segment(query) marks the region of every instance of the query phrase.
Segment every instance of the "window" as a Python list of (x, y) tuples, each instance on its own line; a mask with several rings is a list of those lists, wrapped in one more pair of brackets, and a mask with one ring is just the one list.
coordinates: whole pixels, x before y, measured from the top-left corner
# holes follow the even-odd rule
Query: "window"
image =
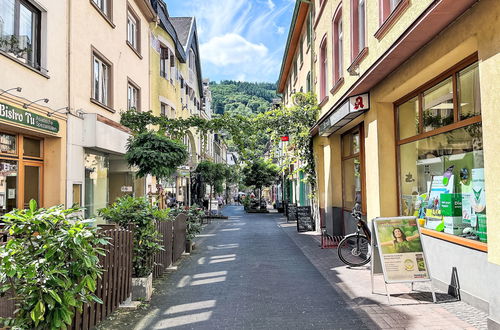
[(403, 0), (382, 0), (380, 1), (381, 11), (381, 23), (383, 23), (397, 7), (402, 1)]
[(299, 59), (301, 66), (303, 63), (303, 47), (304, 39), (302, 35), (300, 40), (299, 47)]
[(351, 55), (353, 60), (357, 57), (366, 46), (366, 33), (365, 29), (366, 25), (365, 18), (365, 0), (351, 0), (352, 8), (352, 25), (351, 29), (352, 33), (351, 48)]
[(160, 49), (160, 76), (164, 77), (164, 78), (168, 79), (169, 74), (167, 73), (170, 71), (169, 58), (169, 49), (161, 46)]
[(311, 72), (308, 72), (306, 80), (306, 92), (308, 93), (312, 91), (311, 78)]
[(400, 213), (404, 215), (417, 216), (422, 219), (421, 224), (428, 229), (487, 243), (486, 228), (486, 207), (484, 191), (484, 168), (482, 130), (479, 91), (479, 75), (477, 63), (470, 63), (472, 58), (448, 72), (438, 81), (419, 90), (407, 100), (396, 106), (399, 139), (398, 144), (400, 199)]
[(296, 56), (293, 61), (293, 65), (292, 78), (295, 85), (296, 79), (297, 81), (298, 62)]
[(110, 98), (110, 93), (111, 83), (110, 85), (111, 68), (110, 64), (101, 57), (94, 52), (93, 56), (92, 85), (92, 99), (106, 106), (111, 106)]
[(130, 7), (128, 8), (127, 17), (127, 41), (129, 45), (130, 46), (135, 50), (140, 53), (140, 20)]
[(354, 207), (356, 203), (360, 203), (364, 212), (366, 209), (364, 203), (364, 195), (363, 178), (364, 174), (363, 167), (363, 145), (362, 132), (363, 128), (361, 124), (359, 126), (341, 136), (342, 150), (342, 164), (343, 186), (343, 209), (350, 211)]
[(191, 49), (190, 48), (189, 55), (189, 79), (190, 83), (193, 83), (195, 78), (196, 68), (196, 59), (194, 51)]
[(40, 68), (40, 51), (41, 47), (40, 43), (41, 25), (41, 12), (27, 1), (21, 0), (2, 0), (0, 3), (0, 49), (24, 63), (39, 70)]
[(343, 75), (343, 37), (342, 14), (342, 8), (340, 7), (335, 15), (333, 22), (334, 46), (333, 55), (334, 53), (334, 83), (337, 83)]
[(93, 217), (97, 214), (97, 210), (105, 207), (108, 205), (109, 195), (109, 172), (110, 168), (109, 163), (109, 156), (93, 153), (85, 153), (84, 157), (85, 175), (84, 200), (85, 218), (89, 218)]
[(327, 95), (327, 90), (328, 74), (327, 51), (327, 47), (326, 36), (321, 44), (320, 51), (320, 103)]
[(306, 27), (307, 31), (306, 32), (306, 36), (307, 46), (309, 47), (311, 43), (311, 22), (310, 15), (308, 15)]
[(129, 80), (128, 86), (127, 89), (127, 105), (129, 110), (134, 109), (138, 111), (140, 111), (140, 88)]
[(90, 0), (91, 2), (104, 16), (110, 20), (112, 17), (112, 0)]

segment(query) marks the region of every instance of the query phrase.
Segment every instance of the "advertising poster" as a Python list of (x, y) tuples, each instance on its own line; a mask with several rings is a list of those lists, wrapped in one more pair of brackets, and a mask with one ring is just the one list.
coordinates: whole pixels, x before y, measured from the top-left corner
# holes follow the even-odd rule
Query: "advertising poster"
[(427, 266), (421, 241), (419, 228), (415, 217), (397, 217), (395, 218), (382, 218), (374, 220), (377, 242), (385, 280), (387, 283), (402, 282), (413, 282), (430, 280)]

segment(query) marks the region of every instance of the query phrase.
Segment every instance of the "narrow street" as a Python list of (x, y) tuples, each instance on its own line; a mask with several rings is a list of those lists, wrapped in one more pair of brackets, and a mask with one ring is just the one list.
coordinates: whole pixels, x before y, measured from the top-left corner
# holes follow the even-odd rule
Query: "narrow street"
[[(369, 295), (369, 283), (366, 268), (356, 270), (333, 264), (321, 265), (321, 256), (328, 256), (330, 261), (336, 250), (320, 250), (312, 236), (295, 234), (294, 224), (284, 224), (281, 214), (246, 214), (240, 206), (229, 206), (224, 211), (230, 220), (213, 220), (198, 237), (196, 250), (181, 262), (178, 269), (155, 284), (155, 293), (150, 304), (135, 311), (118, 313), (103, 323), (100, 329), (290, 329), (372, 329), (387, 328), (400, 329), (433, 324), (435, 329), (479, 329), (484, 327), (485, 314), (479, 312), (473, 313), (476, 319), (464, 321), (457, 317), (464, 311), (471, 312), (471, 307), (461, 302), (437, 305), (415, 300), (409, 294), (394, 299), (396, 306), (384, 306), (385, 295)], [(307, 249), (316, 251), (316, 258)]]
[[(209, 224), (209, 230), (202, 233), (195, 253), (180, 268), (178, 272), (173, 273), (155, 294), (149, 308), (124, 318), (132, 324), (125, 326), (131, 329), (217, 329), (221, 328), (236, 329), (248, 328), (279, 329), (361, 329), (366, 328), (358, 315), (347, 308), (342, 298), (308, 260), (297, 246), (277, 224), (278, 215), (249, 215), (244, 213), (242, 207), (227, 207), (225, 213), (230, 216), (230, 220)], [(110, 321), (103, 324), (101, 329), (124, 329), (125, 324)]]

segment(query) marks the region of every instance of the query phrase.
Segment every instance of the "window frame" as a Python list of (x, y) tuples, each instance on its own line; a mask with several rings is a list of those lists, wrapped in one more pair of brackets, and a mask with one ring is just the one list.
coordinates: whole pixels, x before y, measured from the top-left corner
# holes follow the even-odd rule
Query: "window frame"
[[(171, 75), (170, 68), (170, 52), (169, 48), (160, 44), (160, 76), (168, 80), (169, 80), (169, 76)], [(164, 57), (164, 54), (166, 54), (166, 57)]]
[(379, 40), (382, 39), (387, 32), (404, 12), (406, 8), (408, 8), (410, 4), (410, 0), (400, 0), (396, 7), (391, 11), (389, 4), (391, 0), (379, 0), (379, 27), (373, 36)]
[[(342, 134), (340, 140), (341, 146), (340, 150), (341, 154), (341, 163), (342, 185), (342, 210), (350, 212), (353, 210), (345, 207), (345, 189), (344, 162), (355, 158), (359, 158), (360, 164), (361, 188), (361, 211), (363, 216), (367, 214), (366, 184), (365, 165), (365, 152), (364, 129), (364, 122), (362, 122)], [(343, 138), (348, 135), (352, 135), (355, 131), (359, 131), (359, 152), (355, 153), (351, 153), (345, 157), (344, 153), (344, 147)]]
[(95, 2), (99, 0), (88, 0), (91, 4), (106, 21), (112, 28), (116, 27), (114, 23), (113, 22), (113, 0), (100, 0), (102, 3), (106, 3), (107, 8), (104, 10)]
[(342, 3), (340, 3), (337, 8), (333, 16), (332, 22), (333, 38), (332, 44), (333, 65), (332, 75), (333, 79), (333, 87), (330, 93), (334, 94), (339, 88), (343, 81), (343, 74), (344, 66), (343, 67), (344, 58), (343, 53), (344, 49), (343, 45), (344, 37), (344, 30), (342, 18)]
[[(141, 21), (139, 17), (135, 11), (129, 3), (127, 3), (126, 27), (126, 31), (127, 36), (126, 41), (127, 45), (142, 59), (141, 52)], [(130, 35), (129, 26), (130, 19), (134, 20), (135, 26), (135, 44), (129, 40)]]
[[(395, 137), (396, 161), (397, 191), (398, 214), (402, 215), (401, 204), (401, 173), (400, 146), (421, 140), (475, 124), (482, 123), (482, 116), (481, 114), (465, 119), (460, 119), (458, 115), (458, 101), (457, 103), (458, 91), (457, 78), (460, 72), (475, 63), (479, 63), (478, 54), (475, 53), (467, 57), (436, 77), (405, 96), (394, 103)], [(422, 124), (422, 96), (425, 91), (437, 85), (452, 76), (453, 84), (454, 123), (423, 133)], [(416, 97), (419, 99), (419, 131), (416, 135), (403, 139), (399, 139), (399, 124), (398, 107)], [(457, 244), (466, 247), (485, 252), (487, 252), (488, 243), (472, 240), (426, 228), (421, 228), (423, 234)]]
[[(91, 47), (91, 96), (90, 98), (91, 102), (96, 104), (104, 108), (109, 111), (114, 113), (113, 104), (113, 68), (112, 62), (110, 61), (96, 49), (93, 47)], [(104, 103), (94, 97), (95, 95), (95, 84), (94, 86), (95, 78), (95, 72), (94, 68), (95, 58), (102, 64), (106, 64), (107, 68), (108, 75), (107, 80), (107, 103)]]
[(32, 29), (31, 33), (35, 35), (32, 39), (32, 45), (34, 45), (32, 52), (31, 59), (17, 56), (13, 56), (9, 54), (9, 50), (0, 49), (0, 52), (10, 58), (15, 60), (17, 62), (34, 69), (38, 72), (42, 72), (43, 68), (41, 66), (41, 51), (42, 47), (41, 43), (42, 27), (42, 11), (36, 6), (29, 1), (25, 0), (13, 0), (14, 4), (14, 15), (13, 20), (14, 24), (13, 37), (17, 38), (18, 42), (19, 42), (21, 5), (23, 6), (31, 12), (32, 21)]
[(135, 90), (136, 92), (136, 105), (135, 110), (139, 112), (141, 112), (141, 89), (132, 79), (128, 78), (127, 79), (127, 110), (131, 110), (130, 103), (129, 92), (131, 88)]
[[(351, 0), (351, 58), (351, 62), (353, 63), (361, 61), (361, 59), (358, 59), (363, 52), (367, 49), (367, 23), (366, 6), (367, 0)], [(362, 27), (362, 35), (361, 32), (361, 26), (359, 18), (359, 3), (363, 1), (364, 7)], [(363, 46), (365, 47), (360, 47), (361, 35), (363, 38)]]
[(328, 95), (327, 90), (328, 92), (328, 51), (327, 38), (326, 33), (320, 44), (319, 54), (320, 76), (320, 104), (324, 101)]

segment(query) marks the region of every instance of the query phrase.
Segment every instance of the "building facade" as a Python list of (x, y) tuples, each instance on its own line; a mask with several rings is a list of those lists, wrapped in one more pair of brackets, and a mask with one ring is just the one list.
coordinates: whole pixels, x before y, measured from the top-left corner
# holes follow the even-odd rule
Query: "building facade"
[(71, 2), (69, 7), (68, 70), (69, 108), (75, 110), (76, 116), (71, 116), (68, 121), (68, 152), (67, 205), (78, 204), (85, 206), (85, 217), (94, 217), (98, 209), (106, 206), (117, 198), (124, 195), (144, 196), (146, 192), (146, 183), (144, 179), (137, 179), (124, 158), (129, 131), (120, 124), (120, 113), (133, 108), (141, 111), (150, 109), (149, 52), (149, 23), (154, 21), (156, 16), (149, 2), (145, 0), (126, 1), (105, 0)]
[(7, 0), (0, 5), (0, 195), (0, 213), (3, 214), (15, 208), (26, 208), (32, 198), (42, 207), (65, 203), (65, 199), (67, 108), (69, 103), (68, 96), (68, 78), (66, 72), (68, 60), (67, 53), (59, 45), (65, 45), (68, 40), (67, 30), (58, 28), (68, 24), (66, 13), (68, 8), (66, 3), (56, 4), (50, 1), (29, 1)]
[[(366, 219), (379, 217), (413, 215), (423, 218), (421, 231), (434, 283), (446, 292), (452, 284), (452, 275), (459, 278), (461, 299), (488, 312), (490, 327), (499, 327), (500, 315), (499, 301), (500, 285), (496, 280), (500, 275), (500, 226), (496, 220), (500, 209), (498, 201), (498, 163), (495, 148), (499, 133), (495, 112), (499, 97), (495, 90), (499, 77), (500, 25), (483, 22), (498, 22), (500, 3), (488, 0), (433, 1), (429, 0), (415, 1), (316, 0), (308, 6), (313, 18), (314, 75), (313, 80), (321, 111), (320, 119), (312, 130), (318, 178), (318, 202), (322, 222), (333, 235), (341, 235), (354, 231), (356, 225), (349, 213), (355, 203), (360, 203)], [(463, 207), (455, 214), (444, 214), (435, 202), (439, 188), (459, 200)], [(427, 213), (420, 214), (422, 203), (427, 203)], [(294, 19), (291, 26), (298, 25), (298, 19)], [(307, 5), (298, 2), (299, 9)], [(285, 60), (293, 54), (286, 53)]]

